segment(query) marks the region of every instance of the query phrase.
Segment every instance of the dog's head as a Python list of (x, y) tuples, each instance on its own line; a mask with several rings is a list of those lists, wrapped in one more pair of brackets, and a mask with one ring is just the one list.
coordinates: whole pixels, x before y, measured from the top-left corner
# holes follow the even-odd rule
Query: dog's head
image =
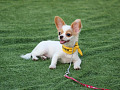
[(81, 24), (81, 20), (80, 19), (76, 19), (71, 25), (70, 27), (70, 25), (66, 25), (62, 18), (58, 17), (60, 16), (55, 16), (55, 24), (58, 31), (58, 39), (59, 39), (61, 44), (64, 44), (69, 43), (75, 41), (77, 40), (75, 39), (77, 39), (82, 26)]

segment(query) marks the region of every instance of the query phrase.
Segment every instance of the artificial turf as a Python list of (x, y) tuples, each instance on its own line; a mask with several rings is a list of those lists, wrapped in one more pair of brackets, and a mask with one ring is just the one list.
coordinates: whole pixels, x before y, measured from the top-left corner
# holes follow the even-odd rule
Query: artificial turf
[(73, 70), (73, 64), (69, 72), (71, 72), (70, 76), (74, 77), (79, 81), (86, 84), (95, 86), (99, 88), (105, 88), (113, 90), (119, 90), (120, 88), (120, 29), (120, 0), (0, 0), (0, 90), (24, 90), (22, 89), (29, 90), (91, 90), (88, 88), (84, 87), (77, 83), (64, 77), (65, 72), (70, 64), (64, 64), (58, 63), (56, 69), (52, 70), (48, 68), (50, 64), (50, 59), (44, 61), (40, 59), (38, 60), (40, 61), (25, 60), (19, 57), (21, 54), (25, 54), (31, 51), (40, 41), (47, 40), (57, 40), (57, 30), (54, 23), (54, 17), (59, 16), (63, 18), (66, 23), (70, 25), (74, 20), (80, 18), (82, 22), (83, 27), (79, 39), (79, 45), (83, 52), (83, 57), (79, 56), (82, 59), (81, 70)]

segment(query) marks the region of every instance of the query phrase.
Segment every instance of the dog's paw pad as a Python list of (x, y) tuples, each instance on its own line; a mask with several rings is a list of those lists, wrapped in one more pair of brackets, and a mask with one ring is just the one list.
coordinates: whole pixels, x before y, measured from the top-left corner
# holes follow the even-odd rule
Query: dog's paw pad
[(49, 68), (51, 69), (55, 69), (56, 67), (56, 65), (50, 65)]
[(45, 56), (41, 56), (42, 61), (43, 60), (46, 60), (48, 58)]

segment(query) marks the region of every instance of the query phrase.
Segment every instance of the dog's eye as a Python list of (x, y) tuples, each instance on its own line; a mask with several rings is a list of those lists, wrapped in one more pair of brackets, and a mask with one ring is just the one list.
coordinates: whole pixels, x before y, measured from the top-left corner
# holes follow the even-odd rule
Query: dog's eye
[(70, 37), (72, 35), (68, 33), (66, 35)]
[(61, 35), (61, 32), (57, 33), (60, 35)]

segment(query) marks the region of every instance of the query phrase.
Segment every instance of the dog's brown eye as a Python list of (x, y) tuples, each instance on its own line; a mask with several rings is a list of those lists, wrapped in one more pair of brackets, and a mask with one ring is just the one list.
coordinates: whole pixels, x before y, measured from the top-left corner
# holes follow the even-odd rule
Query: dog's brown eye
[(66, 35), (70, 37), (72, 35), (68, 33)]
[(61, 32), (57, 33), (60, 35), (61, 35)]

